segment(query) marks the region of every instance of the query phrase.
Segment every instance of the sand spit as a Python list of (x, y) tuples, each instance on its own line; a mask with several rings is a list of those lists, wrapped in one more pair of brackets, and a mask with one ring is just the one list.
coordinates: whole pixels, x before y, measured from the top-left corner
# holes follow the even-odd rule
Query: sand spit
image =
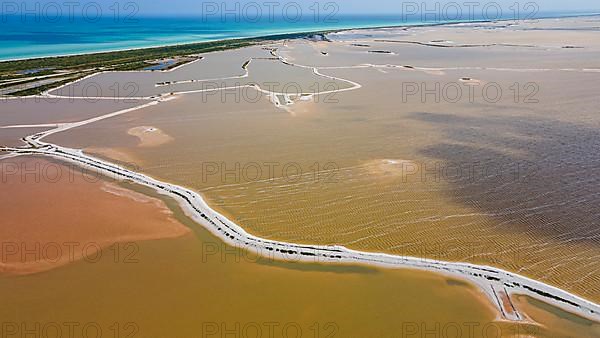
[(475, 79), (468, 77), (463, 77), (459, 79), (459, 81), (466, 84), (467, 85), (481, 85), (482, 81), (477, 79)]
[[(172, 213), (162, 201), (121, 187), (115, 183), (63, 164), (36, 157), (16, 157), (2, 162), (2, 168), (6, 169), (3, 193), (0, 197), (0, 209), (3, 216), (3, 225), (0, 230), (4, 250), (0, 264), (0, 274), (15, 275), (26, 275), (48, 271), (78, 261), (94, 262), (99, 255), (106, 255), (117, 246), (125, 256), (133, 248), (130, 243), (140, 241), (176, 238), (189, 234), (191, 230), (174, 219)], [(31, 175), (24, 181), (20, 173), (12, 173), (11, 167), (23, 169), (40, 168), (45, 174), (44, 179), (35, 179)], [(35, 203), (31, 202), (31, 196), (35, 196)], [(128, 244), (130, 249), (124, 250)]]
[(132, 128), (128, 130), (128, 134), (137, 137), (139, 140), (139, 147), (156, 147), (170, 142), (174, 139), (172, 137), (166, 134), (161, 130), (154, 127), (149, 127), (144, 126)]
[(409, 160), (397, 159), (379, 159), (375, 160), (369, 161), (364, 164), (370, 174), (380, 176), (406, 176), (408, 172), (418, 167), (418, 163)]

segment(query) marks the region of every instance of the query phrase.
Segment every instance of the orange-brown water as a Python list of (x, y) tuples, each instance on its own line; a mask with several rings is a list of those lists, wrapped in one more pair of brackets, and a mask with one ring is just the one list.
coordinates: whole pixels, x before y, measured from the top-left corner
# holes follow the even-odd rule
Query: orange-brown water
[(162, 201), (119, 187), (117, 184), (71, 165), (67, 165), (35, 157), (16, 157), (0, 161), (0, 175), (1, 179), (0, 212), (3, 216), (0, 231), (2, 250), (0, 274), (21, 275), (43, 272), (80, 260), (93, 261), (110, 251), (116, 254), (122, 249), (123, 259), (135, 252), (135, 247), (127, 243), (138, 241), (180, 237), (189, 234), (190, 230), (172, 217), (172, 213)]

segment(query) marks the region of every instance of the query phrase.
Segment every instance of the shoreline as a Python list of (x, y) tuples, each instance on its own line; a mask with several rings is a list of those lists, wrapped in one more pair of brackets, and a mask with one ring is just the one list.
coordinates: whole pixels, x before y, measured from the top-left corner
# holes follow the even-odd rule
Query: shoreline
[(18, 58), (0, 59), (0, 64), (13, 62), (30, 61), (65, 58), (81, 56), (104, 55), (113, 53), (137, 51), (149, 51), (164, 48), (184, 47), (198, 45), (214, 43), (247, 42), (266, 40), (276, 40), (298, 38), (313, 35), (322, 35), (357, 30), (386, 29), (404, 27), (408, 28), (429, 27), (462, 24), (470, 24), (500, 22), (540, 20), (549, 19), (557, 19), (587, 17), (593, 17), (600, 16), (600, 12), (583, 14), (569, 14), (562, 16), (544, 16), (528, 19), (503, 18), (494, 20), (463, 20), (440, 22), (425, 23), (421, 22), (392, 25), (381, 25), (339, 28), (325, 29), (310, 31), (295, 31), (283, 33), (277, 33), (244, 37), (234, 37), (222, 39), (212, 39), (195, 42), (179, 43), (158, 45), (130, 48), (104, 50), (76, 53)]

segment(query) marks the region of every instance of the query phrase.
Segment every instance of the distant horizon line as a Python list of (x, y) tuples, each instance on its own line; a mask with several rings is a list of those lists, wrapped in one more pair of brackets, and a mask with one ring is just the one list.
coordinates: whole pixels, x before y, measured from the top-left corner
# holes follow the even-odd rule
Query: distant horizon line
[[(105, 48), (75, 51), (64, 53), (41, 53), (36, 55), (12, 56), (6, 57), (0, 56), (0, 63), (25, 60), (95, 54), (149, 49), (198, 43), (206, 43), (231, 40), (263, 38), (273, 36), (293, 34), (313, 34), (328, 31), (340, 31), (385, 28), (407, 26), (425, 26), (444, 25), (466, 23), (489, 22), (504, 22), (513, 20), (535, 20), (584, 17), (588, 16), (593, 17), (600, 16), (600, 11), (598, 12), (575, 12), (571, 13), (559, 12), (548, 12), (538, 13), (541, 15), (530, 19), (522, 19), (506, 17), (499, 18), (492, 20), (479, 18), (467, 19), (460, 19), (445, 21), (433, 21), (429, 22), (418, 20), (413, 21), (393, 22), (363, 25), (359, 24), (353, 26), (343, 22), (329, 23), (332, 26), (328, 27), (322, 23), (320, 27), (300, 27), (296, 30), (253, 32), (257, 34), (221, 37), (223, 38), (196, 39), (188, 41), (171, 42), (143, 45), (121, 48)], [(561, 14), (559, 15), (552, 15), (550, 14)], [(363, 17), (369, 17), (368, 14)], [(170, 17), (162, 17), (166, 19)]]
[[(538, 18), (539, 15), (552, 14), (579, 15), (600, 15), (600, 8), (595, 9), (580, 9), (574, 10), (560, 9), (546, 10), (537, 12), (533, 18)], [(358, 17), (388, 17), (390, 18), (406, 16), (417, 16), (417, 14), (408, 14), (400, 12), (389, 13), (379, 12), (370, 13), (350, 12), (340, 12), (334, 15), (337, 17), (343, 17), (347, 16)], [(170, 13), (166, 14), (158, 13), (138, 13), (131, 19), (142, 18), (167, 18), (171, 19), (176, 18), (203, 18), (203, 13), (194, 14), (182, 13)], [(9, 18), (28, 17), (28, 14), (3, 14), (0, 16), (4, 19)], [(84, 16), (80, 14), (74, 13), (72, 17), (77, 18), (83, 18)], [(222, 19), (217, 15), (212, 15), (207, 19)], [(281, 15), (274, 15), (273, 18), (285, 18)], [(109, 20), (113, 18), (101, 17), (100, 19), (105, 19)], [(509, 17), (512, 13), (507, 12), (505, 16)], [(463, 17), (458, 17), (457, 20), (461, 19)], [(5, 23), (3, 19), (1, 23)], [(468, 17), (468, 14), (463, 16)]]

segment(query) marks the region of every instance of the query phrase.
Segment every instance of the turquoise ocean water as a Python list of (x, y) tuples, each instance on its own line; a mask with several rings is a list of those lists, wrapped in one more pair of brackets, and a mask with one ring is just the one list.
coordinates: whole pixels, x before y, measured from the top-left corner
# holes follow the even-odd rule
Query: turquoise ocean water
[[(389, 15), (337, 15), (332, 19), (314, 20), (310, 18), (292, 22), (283, 18), (271, 18), (256, 22), (214, 19), (205, 19), (198, 17), (165, 17), (101, 18), (94, 21), (80, 17), (55, 19), (8, 15), (2, 17), (0, 24), (0, 60), (4, 60), (76, 54), (198, 42), (235, 38), (262, 36), (267, 35), (335, 29), (440, 23), (441, 22), (426, 22)], [(588, 14), (590, 13), (538, 13), (537, 17), (553, 17)], [(510, 14), (501, 19), (514, 19)], [(478, 21), (486, 18), (473, 18)], [(449, 21), (466, 21), (461, 19)]]

